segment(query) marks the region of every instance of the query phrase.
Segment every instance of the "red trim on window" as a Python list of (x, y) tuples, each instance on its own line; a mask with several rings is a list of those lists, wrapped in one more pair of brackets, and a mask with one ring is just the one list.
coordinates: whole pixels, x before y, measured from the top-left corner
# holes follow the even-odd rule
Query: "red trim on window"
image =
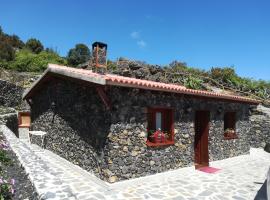
[(162, 146), (173, 145), (174, 143), (174, 141), (171, 141), (167, 140), (166, 142), (160, 143), (156, 143), (150, 142), (148, 139), (146, 142), (147, 146), (153, 147)]
[(30, 128), (30, 125), (20, 125), (17, 127), (22, 128)]
[(235, 136), (227, 137), (224, 136), (224, 140), (230, 140), (235, 139), (239, 139), (239, 138), (235, 133)]
[(162, 114), (162, 129), (170, 133), (170, 138), (164, 142), (160, 143), (156, 143), (149, 141), (149, 138), (147, 138), (146, 144), (149, 146), (153, 147), (156, 146), (160, 146), (173, 145), (174, 143), (174, 109), (166, 107), (150, 107), (152, 108), (148, 108), (147, 117), (148, 121), (147, 132), (149, 133), (151, 130), (156, 131), (156, 114), (157, 112), (161, 112)]

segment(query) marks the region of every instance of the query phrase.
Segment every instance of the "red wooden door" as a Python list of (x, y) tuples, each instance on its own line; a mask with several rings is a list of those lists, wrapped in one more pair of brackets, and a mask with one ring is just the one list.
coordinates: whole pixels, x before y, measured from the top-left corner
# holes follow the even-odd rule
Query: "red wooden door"
[(210, 118), (210, 112), (208, 111), (196, 111), (195, 118), (195, 141), (194, 145), (195, 159), (195, 167), (196, 169), (201, 167), (208, 166), (209, 166), (209, 162), (208, 145), (209, 122)]

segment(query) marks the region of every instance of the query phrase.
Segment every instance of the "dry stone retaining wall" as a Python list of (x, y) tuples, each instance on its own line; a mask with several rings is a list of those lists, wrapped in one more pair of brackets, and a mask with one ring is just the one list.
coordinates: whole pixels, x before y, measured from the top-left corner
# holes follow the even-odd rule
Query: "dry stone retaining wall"
[(18, 107), (20, 104), (21, 106), (22, 100), (23, 88), (7, 81), (3, 80), (0, 79), (0, 106), (13, 107)]
[(12, 108), (2, 107), (0, 107), (0, 125), (6, 125), (17, 137), (18, 135), (18, 119), (16, 110)]
[(266, 143), (270, 143), (270, 115), (268, 112), (269, 109), (261, 106), (259, 106), (253, 113), (253, 114), (250, 118), (251, 122), (250, 141), (250, 143), (251, 147), (258, 148), (264, 148), (266, 144)]

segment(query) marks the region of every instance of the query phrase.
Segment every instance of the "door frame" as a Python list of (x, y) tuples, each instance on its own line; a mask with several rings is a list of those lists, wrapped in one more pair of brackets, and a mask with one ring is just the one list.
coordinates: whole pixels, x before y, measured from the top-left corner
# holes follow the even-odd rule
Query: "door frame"
[(195, 113), (195, 117), (194, 126), (195, 130), (194, 143), (194, 159), (195, 169), (201, 168), (202, 167), (209, 166), (209, 148), (208, 150), (209, 144), (209, 140), (208, 136), (209, 136), (210, 116), (210, 111), (208, 110), (197, 110)]

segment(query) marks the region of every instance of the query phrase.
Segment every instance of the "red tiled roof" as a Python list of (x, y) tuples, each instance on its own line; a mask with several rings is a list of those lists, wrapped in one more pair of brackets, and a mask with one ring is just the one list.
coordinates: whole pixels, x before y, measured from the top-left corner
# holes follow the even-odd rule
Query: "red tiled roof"
[[(168, 92), (179, 93), (198, 96), (212, 98), (224, 99), (229, 100), (254, 104), (260, 103), (260, 101), (245, 97), (223, 94), (199, 90), (188, 89), (184, 86), (173, 84), (169, 84), (158, 82), (139, 79), (110, 74), (100, 75), (102, 74), (95, 73), (90, 70), (80, 69), (63, 66), (53, 64), (49, 64), (47, 71), (51, 71), (57, 74), (57, 70), (68, 72), (69, 74), (73, 74), (77, 77), (84, 76), (84, 80), (88, 78), (92, 80), (97, 80), (101, 81), (103, 85), (110, 85), (126, 87), (138, 88), (150, 90), (155, 90)], [(24, 98), (28, 95), (26, 94)]]

